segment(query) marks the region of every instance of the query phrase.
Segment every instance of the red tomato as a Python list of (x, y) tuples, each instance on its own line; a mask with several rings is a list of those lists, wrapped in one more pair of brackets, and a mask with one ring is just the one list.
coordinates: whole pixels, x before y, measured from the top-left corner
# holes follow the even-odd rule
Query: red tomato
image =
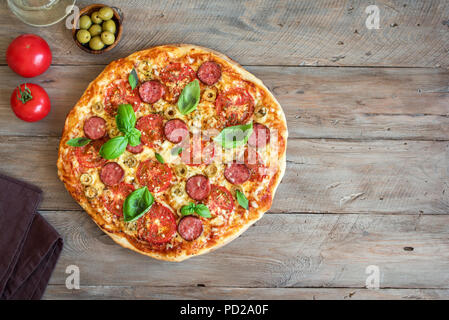
[(12, 109), (18, 118), (28, 122), (35, 122), (40, 120), (47, 116), (50, 111), (51, 107), (50, 100), (48, 95), (44, 89), (38, 85), (30, 83), (26, 83), (21, 85), (14, 90), (11, 96), (10, 103)]
[(49, 46), (46, 41), (37, 35), (29, 34), (25, 34), (14, 39), (8, 47), (6, 56), (8, 65), (13, 71), (22, 76), (28, 78), (37, 76), (45, 72), (49, 67), (52, 61), (52, 54)]

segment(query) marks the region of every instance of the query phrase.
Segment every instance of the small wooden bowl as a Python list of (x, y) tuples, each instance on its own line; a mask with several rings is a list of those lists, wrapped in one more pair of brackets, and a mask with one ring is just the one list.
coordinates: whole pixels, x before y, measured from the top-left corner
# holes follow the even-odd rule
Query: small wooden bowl
[(81, 10), (79, 15), (76, 19), (72, 29), (72, 35), (75, 42), (79, 48), (86, 52), (93, 54), (101, 54), (109, 51), (113, 49), (117, 45), (121, 38), (123, 30), (123, 24), (122, 26), (123, 18), (123, 14), (120, 9), (115, 7), (111, 7), (114, 13), (112, 20), (116, 23), (117, 30), (115, 35), (116, 37), (115, 42), (111, 45), (105, 47), (101, 50), (93, 50), (88, 47), (88, 42), (85, 46), (79, 42), (76, 37), (76, 34), (79, 29), (75, 29), (81, 16), (86, 15), (86, 14), (90, 16), (93, 12), (100, 10), (102, 7), (106, 7), (106, 5), (100, 4), (93, 4), (86, 7)]

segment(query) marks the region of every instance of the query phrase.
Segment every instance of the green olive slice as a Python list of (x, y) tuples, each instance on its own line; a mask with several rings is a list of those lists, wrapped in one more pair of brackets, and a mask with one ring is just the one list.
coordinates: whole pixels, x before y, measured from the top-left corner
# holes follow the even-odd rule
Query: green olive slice
[(180, 197), (184, 195), (185, 191), (184, 192), (184, 188), (181, 184), (177, 184), (172, 187), (170, 191), (172, 196), (175, 197)]
[(87, 198), (91, 199), (95, 198), (98, 194), (98, 193), (97, 189), (91, 186), (87, 186), (85, 190), (85, 194)]
[(257, 110), (256, 111), (255, 116), (257, 117), (255, 118), (262, 119), (266, 117), (268, 113), (268, 109), (266, 107), (262, 106)]
[(91, 109), (93, 110), (91, 111), (97, 114), (101, 114), (104, 110), (104, 107), (102, 103), (100, 102), (96, 102), (98, 103), (93, 104)]
[(215, 102), (216, 98), (216, 94), (217, 94), (215, 90), (213, 89), (206, 89), (203, 94), (202, 96), (204, 100), (211, 102)]
[(215, 164), (212, 164), (208, 165), (205, 169), (205, 173), (209, 178), (214, 177), (217, 173), (218, 169), (216, 165)]
[(127, 167), (132, 168), (136, 167), (138, 163), (138, 160), (133, 156), (131, 155), (125, 158), (124, 163)]
[(187, 174), (188, 170), (186, 165), (182, 164), (179, 164), (175, 166), (174, 171), (175, 169), (175, 174), (180, 177), (185, 177)]
[(88, 186), (92, 184), (93, 183), (93, 179), (92, 175), (88, 174), (89, 173), (85, 173), (80, 176), (80, 180), (81, 184), (86, 185), (84, 186)]
[(176, 117), (176, 111), (174, 107), (171, 106), (167, 107), (164, 111), (164, 116), (168, 119), (172, 119)]

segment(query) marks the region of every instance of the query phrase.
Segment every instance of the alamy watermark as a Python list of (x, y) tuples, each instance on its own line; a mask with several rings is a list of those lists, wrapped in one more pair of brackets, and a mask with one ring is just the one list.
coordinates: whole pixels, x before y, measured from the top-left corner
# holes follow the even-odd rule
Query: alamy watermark
[(80, 270), (78, 266), (74, 265), (70, 265), (66, 267), (65, 273), (70, 275), (66, 278), (65, 284), (67, 289), (70, 290), (79, 290), (80, 288)]
[(366, 267), (365, 272), (368, 275), (366, 279), (365, 284), (366, 288), (371, 289), (379, 289), (380, 287), (380, 270), (379, 266), (375, 265), (370, 265)]
[(366, 18), (365, 23), (367, 29), (380, 29), (380, 11), (378, 6), (374, 5), (370, 5), (365, 8), (365, 13), (367, 13), (368, 17)]

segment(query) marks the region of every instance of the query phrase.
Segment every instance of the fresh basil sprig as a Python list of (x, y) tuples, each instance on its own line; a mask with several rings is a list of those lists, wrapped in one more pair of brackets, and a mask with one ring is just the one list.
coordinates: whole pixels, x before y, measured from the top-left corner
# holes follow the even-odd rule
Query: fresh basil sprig
[(134, 147), (140, 144), (141, 142), (140, 137), (141, 139), (141, 133), (138, 129), (134, 128), (131, 129), (131, 130), (127, 132), (125, 136), (128, 138), (128, 141), (130, 145)]
[(225, 148), (235, 148), (246, 144), (253, 131), (253, 122), (245, 125), (240, 125), (228, 127), (222, 130), (219, 135), (218, 134), (213, 140), (221, 145)]
[(130, 222), (134, 221), (138, 219), (150, 210), (152, 205), (154, 202), (154, 198), (146, 186), (137, 190), (136, 190), (129, 195), (125, 200), (123, 206), (123, 214), (125, 222)]
[(78, 138), (70, 139), (66, 144), (73, 147), (82, 147), (90, 143), (91, 141), (92, 140), (84, 137), (80, 137)]
[(121, 132), (126, 133), (133, 129), (134, 129), (136, 122), (136, 116), (134, 110), (130, 104), (123, 104), (118, 107), (117, 114), (115, 118), (117, 127)]
[(163, 155), (158, 154), (160, 153), (155, 153), (155, 156), (159, 163), (160, 162), (162, 164), (166, 163), (165, 162), (162, 156)]
[(118, 136), (109, 140), (104, 144), (101, 147), (99, 152), (101, 156), (105, 159), (111, 160), (117, 158), (125, 151), (128, 144), (128, 139), (124, 136)]
[(181, 114), (185, 115), (190, 113), (196, 109), (198, 104), (200, 100), (200, 89), (199, 82), (196, 78), (195, 80), (186, 85), (179, 97), (177, 104), (179, 110)]
[(201, 204), (189, 203), (189, 205), (183, 206), (181, 209), (181, 213), (183, 216), (190, 215), (196, 213), (201, 216), (206, 218), (210, 218), (212, 217), (210, 212), (207, 206), (203, 204)]
[(99, 152), (102, 157), (109, 160), (115, 159), (119, 157), (125, 151), (128, 144), (132, 146), (136, 146), (140, 144), (141, 132), (135, 128), (136, 122), (136, 116), (134, 110), (130, 104), (123, 104), (118, 107), (116, 118), (117, 127), (125, 136), (119, 136), (109, 140), (104, 144), (102, 146)]
[(249, 202), (244, 193), (239, 190), (236, 190), (236, 197), (238, 202), (241, 207), (247, 210), (249, 209)]
[(128, 81), (133, 91), (137, 86), (139, 81), (137, 73), (135, 69), (133, 68), (130, 74), (129, 73)]

